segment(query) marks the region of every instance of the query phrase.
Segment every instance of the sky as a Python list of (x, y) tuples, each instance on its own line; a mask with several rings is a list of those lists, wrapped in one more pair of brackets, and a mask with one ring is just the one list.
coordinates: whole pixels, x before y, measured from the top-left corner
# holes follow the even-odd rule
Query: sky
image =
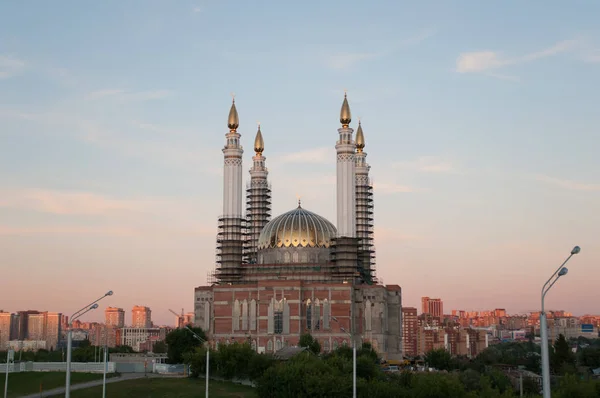
[(82, 320), (102, 320), (105, 306), (124, 307), (128, 323), (132, 305), (149, 305), (156, 323), (174, 323), (168, 310), (192, 312), (194, 287), (205, 284), (207, 273), (214, 269), (217, 220), (222, 211), (222, 152), (232, 91), (236, 97), (247, 182), (256, 125), (260, 122), (273, 192), (273, 215), (295, 208), (298, 195), (304, 207), (335, 222), (335, 146), (342, 98), (347, 89), (355, 129), (361, 116), (374, 186), (378, 278), (386, 284), (401, 285), (404, 305), (420, 307), (421, 296), (442, 297), (445, 311), (505, 308), (511, 313), (539, 310), (541, 286), (577, 244), (583, 250), (569, 261), (570, 273), (548, 293), (547, 307), (579, 314), (600, 313), (600, 166), (599, 149), (600, 104), (600, 4), (596, 1), (400, 1), (176, 1), (145, 0), (88, 2), (62, 0), (53, 2), (12, 1), (0, 3), (0, 307), (7, 311), (33, 309), (73, 313), (112, 288), (115, 293)]

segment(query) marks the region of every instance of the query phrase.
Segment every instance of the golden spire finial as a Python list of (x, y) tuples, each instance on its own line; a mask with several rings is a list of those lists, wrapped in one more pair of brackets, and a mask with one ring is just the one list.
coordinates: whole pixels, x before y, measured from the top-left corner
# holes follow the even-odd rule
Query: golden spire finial
[(356, 145), (357, 151), (358, 153), (362, 153), (365, 146), (365, 140), (360, 118), (359, 117), (359, 122), (356, 134)]
[(347, 99), (347, 91), (345, 90), (343, 103), (342, 104), (340, 115), (340, 121), (342, 125), (343, 128), (347, 128), (349, 125), (351, 121), (351, 114), (349, 105)]
[(260, 156), (264, 150), (264, 141), (262, 135), (260, 126), (260, 122), (258, 122), (258, 128), (254, 144), (254, 149), (256, 153), (257, 156)]
[(229, 114), (228, 119), (228, 127), (231, 131), (235, 132), (239, 126), (239, 119), (237, 110), (235, 104), (235, 96), (232, 92), (232, 103)]
[(296, 197), (298, 202), (298, 208), (301, 208), (301, 196), (297, 194), (296, 193)]

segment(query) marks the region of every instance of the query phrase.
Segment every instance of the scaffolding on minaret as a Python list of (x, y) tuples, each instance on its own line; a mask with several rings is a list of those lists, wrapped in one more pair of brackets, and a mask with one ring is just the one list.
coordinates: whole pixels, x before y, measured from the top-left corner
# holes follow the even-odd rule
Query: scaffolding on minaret
[(224, 159), (224, 186), (223, 215), (219, 217), (216, 244), (216, 267), (214, 276), (218, 284), (228, 284), (239, 283), (242, 278), (243, 247), (246, 239), (246, 221), (242, 214), (243, 195), (242, 190), (242, 163), (243, 149), (240, 143), (240, 135), (237, 131), (239, 124), (239, 119), (234, 98), (230, 110), (227, 125), (230, 131), (226, 135), (226, 144), (223, 149)]
[(255, 155), (253, 158), (253, 166), (250, 171), (251, 178), (250, 182), (246, 185), (246, 239), (244, 243), (244, 250), (243, 259), (245, 264), (256, 264), (258, 261), (258, 242), (260, 234), (264, 227), (271, 219), (271, 187), (268, 181), (268, 170), (265, 165), (266, 158), (263, 156), (264, 144), (260, 125), (259, 123), (254, 144)]
[(358, 268), (362, 280), (368, 284), (377, 283), (375, 272), (375, 251), (373, 235), (374, 233), (374, 213), (373, 188), (369, 176), (370, 167), (366, 161), (366, 154), (363, 150), (365, 146), (365, 139), (360, 119), (356, 135), (356, 152), (355, 156), (356, 166), (356, 183), (355, 187), (356, 197), (356, 233), (359, 240), (358, 257)]

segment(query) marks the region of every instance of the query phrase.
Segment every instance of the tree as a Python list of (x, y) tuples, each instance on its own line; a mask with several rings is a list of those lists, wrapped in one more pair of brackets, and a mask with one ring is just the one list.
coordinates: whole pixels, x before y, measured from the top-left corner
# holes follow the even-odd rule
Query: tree
[(554, 347), (554, 351), (551, 357), (551, 363), (552, 369), (555, 374), (560, 374), (573, 373), (576, 371), (575, 364), (575, 356), (570, 347), (564, 335), (560, 334), (555, 342)]
[(154, 344), (153, 349), (152, 348), (153, 353), (166, 353), (167, 351), (167, 346), (165, 342), (163, 341), (159, 341)]
[[(165, 342), (167, 345), (167, 359), (168, 363), (173, 364), (183, 363), (185, 353), (194, 351), (194, 348), (203, 344), (186, 328), (172, 330), (166, 337)], [(206, 336), (203, 330), (199, 328), (192, 328), (190, 329), (206, 341)]]
[(314, 339), (311, 335), (307, 333), (300, 336), (299, 343), (298, 345), (301, 347), (305, 347), (315, 354), (319, 354), (321, 350), (321, 347), (318, 341)]
[(437, 349), (429, 352), (425, 355), (425, 361), (429, 366), (438, 370), (448, 370), (446, 371), (452, 370), (452, 356), (447, 350), (443, 349)]
[(596, 368), (600, 367), (600, 348), (595, 346), (589, 346), (580, 350), (579, 355), (579, 359), (581, 364), (588, 367), (592, 368)]

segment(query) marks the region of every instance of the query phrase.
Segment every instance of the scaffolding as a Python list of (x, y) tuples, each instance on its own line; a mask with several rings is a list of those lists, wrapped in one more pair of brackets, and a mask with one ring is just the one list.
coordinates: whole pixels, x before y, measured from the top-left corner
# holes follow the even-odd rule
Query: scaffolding
[(377, 283), (375, 272), (375, 257), (374, 234), (374, 213), (373, 188), (371, 183), (357, 184), (355, 188), (356, 192), (356, 232), (358, 240), (358, 268), (362, 281), (369, 284)]
[(257, 179), (247, 184), (246, 189), (246, 234), (244, 244), (243, 262), (249, 264), (257, 264), (258, 241), (262, 230), (271, 218), (271, 186), (263, 179)]
[(243, 218), (221, 216), (218, 220), (217, 246), (216, 261), (216, 268), (214, 276), (218, 283), (239, 283), (242, 278), (242, 266), (244, 240), (246, 240), (246, 220)]
[(359, 238), (337, 237), (332, 242), (331, 250), (332, 261), (335, 265), (333, 273), (334, 278), (343, 281), (354, 281), (357, 279), (362, 279), (358, 265), (358, 246)]

